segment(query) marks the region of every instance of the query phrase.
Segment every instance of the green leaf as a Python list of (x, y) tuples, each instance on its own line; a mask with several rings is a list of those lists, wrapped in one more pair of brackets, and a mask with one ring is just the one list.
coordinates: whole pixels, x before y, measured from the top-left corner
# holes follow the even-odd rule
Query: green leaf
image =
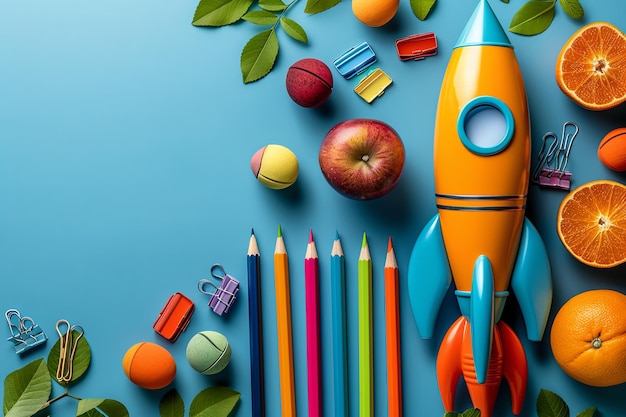
[(510, 31), (517, 34), (530, 36), (538, 34), (546, 30), (553, 21), (555, 12), (555, 4), (556, 0), (531, 0), (522, 6), (513, 17), (509, 27)]
[(244, 47), (241, 56), (240, 65), (244, 83), (248, 83), (253, 82), (267, 75), (271, 70), (278, 54), (279, 46), (277, 37), (273, 28), (262, 32), (252, 37)]
[(241, 394), (227, 387), (215, 386), (206, 389), (197, 394), (190, 405), (189, 417), (228, 417), (239, 400)]
[(213, 26), (213, 27), (229, 25), (239, 20), (248, 10), (252, 4), (253, 0), (200, 0), (195, 12), (192, 22), (193, 26)]
[(161, 400), (159, 407), (160, 415), (162, 417), (184, 417), (185, 408), (183, 399), (182, 398), (176, 389), (172, 389), (166, 393)]
[(281, 17), (280, 22), (281, 26), (286, 33), (291, 37), (296, 40), (303, 43), (308, 43), (308, 39), (307, 35), (305, 31), (298, 23), (291, 19), (286, 17)]
[[(77, 345), (72, 364), (73, 364), (71, 382), (78, 380), (87, 370), (90, 364), (91, 358), (91, 349), (84, 335), (78, 339)], [(56, 377), (60, 358), (60, 338), (52, 348), (48, 356), (48, 368), (50, 376), (56, 381), (65, 386), (65, 384), (58, 381)], [(72, 341), (69, 347), (71, 350), (73, 344), (78, 336), (80, 335), (76, 330), (72, 330)]]
[(459, 417), (460, 415), (459, 413), (453, 412), (445, 412), (444, 416), (442, 417)]
[(29, 417), (35, 414), (44, 406), (50, 397), (52, 386), (49, 374), (44, 359), (40, 359), (30, 363), (6, 376), (4, 383), (4, 392), (3, 409), (5, 417)]
[(314, 14), (322, 12), (327, 10), (335, 6), (341, 2), (341, 0), (307, 0), (305, 7), (304, 12), (310, 14)]
[(246, 13), (242, 18), (243, 19), (251, 23), (259, 25), (274, 25), (278, 21), (278, 17), (273, 13), (268, 11), (262, 10), (253, 10)]
[(575, 19), (582, 19), (584, 16), (584, 10), (582, 6), (578, 0), (559, 0), (560, 5), (568, 16)]
[(129, 412), (123, 404), (115, 400), (109, 399), (83, 399), (78, 402), (76, 417), (94, 417), (98, 416), (115, 417), (129, 417)]
[(281, 0), (259, 0), (258, 2), (258, 6), (267, 11), (270, 11), (281, 12), (287, 8), (287, 5)]
[(432, 8), (436, 2), (436, 0), (410, 0), (410, 5), (413, 12), (416, 17), (420, 20), (425, 20), (429, 14)]
[(577, 414), (577, 417), (592, 417), (594, 416), (596, 411), (597, 411), (597, 407), (591, 407), (584, 410)]
[(463, 417), (480, 417), (481, 415), (481, 413), (479, 409), (474, 409), (469, 409), (464, 411), (461, 415)]
[(536, 402), (536, 410), (539, 417), (570, 417), (569, 408), (562, 398), (550, 391), (545, 389), (541, 389)]

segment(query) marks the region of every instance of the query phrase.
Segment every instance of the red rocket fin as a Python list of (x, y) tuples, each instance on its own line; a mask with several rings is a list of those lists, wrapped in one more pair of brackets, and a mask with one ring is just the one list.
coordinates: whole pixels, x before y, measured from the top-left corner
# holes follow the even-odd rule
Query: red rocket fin
[(445, 411), (450, 412), (454, 410), (454, 403), (456, 390), (459, 379), (462, 373), (462, 345), (465, 329), (468, 323), (465, 317), (461, 316), (451, 325), (443, 339), (438, 354), (436, 366), (439, 389)]
[(508, 383), (511, 394), (512, 412), (516, 415), (520, 414), (526, 392), (528, 371), (526, 356), (521, 343), (519, 339), (512, 329), (505, 323), (501, 321), (497, 324), (502, 342), (503, 350), (505, 355), (504, 360), (503, 374)]

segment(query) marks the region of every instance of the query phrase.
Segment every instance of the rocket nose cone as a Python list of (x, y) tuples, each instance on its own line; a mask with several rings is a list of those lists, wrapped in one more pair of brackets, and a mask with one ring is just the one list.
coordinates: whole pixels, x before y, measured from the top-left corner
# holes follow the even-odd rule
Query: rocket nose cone
[(480, 0), (457, 42), (455, 48), (474, 45), (492, 45), (508, 47), (513, 47), (500, 23), (494, 13), (487, 0)]

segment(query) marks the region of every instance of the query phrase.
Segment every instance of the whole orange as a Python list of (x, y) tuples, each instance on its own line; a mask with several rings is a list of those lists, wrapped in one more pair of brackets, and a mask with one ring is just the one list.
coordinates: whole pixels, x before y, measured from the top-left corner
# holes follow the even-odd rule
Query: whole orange
[(606, 110), (614, 107), (626, 101), (626, 62), (623, 58), (626, 47), (626, 37), (620, 29), (607, 22), (594, 22), (584, 26), (574, 33), (563, 46), (557, 58), (556, 65), (556, 82), (560, 89), (571, 99), (582, 107), (592, 110)]
[(557, 313), (551, 328), (550, 343), (555, 360), (568, 375), (579, 382), (592, 386), (601, 387), (617, 385), (626, 382), (626, 295), (613, 290), (599, 289), (583, 292), (573, 297), (565, 303)]
[(399, 0), (352, 0), (352, 9), (353, 13), (358, 20), (367, 25), (373, 27), (379, 27), (389, 22), (395, 15), (399, 7)]

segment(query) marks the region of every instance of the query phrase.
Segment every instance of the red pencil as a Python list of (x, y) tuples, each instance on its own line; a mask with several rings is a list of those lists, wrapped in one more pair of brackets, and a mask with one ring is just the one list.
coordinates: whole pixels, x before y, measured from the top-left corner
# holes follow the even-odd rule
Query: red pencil
[(388, 247), (384, 271), (385, 281), (386, 329), (388, 383), (388, 416), (402, 417), (402, 390), (400, 336), (399, 332), (400, 328), (399, 309), (398, 268), (390, 236), (388, 242)]
[(309, 238), (306, 251), (304, 264), (305, 270), (306, 312), (307, 363), (308, 373), (308, 412), (309, 417), (321, 417), (321, 358), (320, 325), (319, 276), (319, 266), (318, 257), (315, 244), (313, 238), (312, 230), (310, 230)]

